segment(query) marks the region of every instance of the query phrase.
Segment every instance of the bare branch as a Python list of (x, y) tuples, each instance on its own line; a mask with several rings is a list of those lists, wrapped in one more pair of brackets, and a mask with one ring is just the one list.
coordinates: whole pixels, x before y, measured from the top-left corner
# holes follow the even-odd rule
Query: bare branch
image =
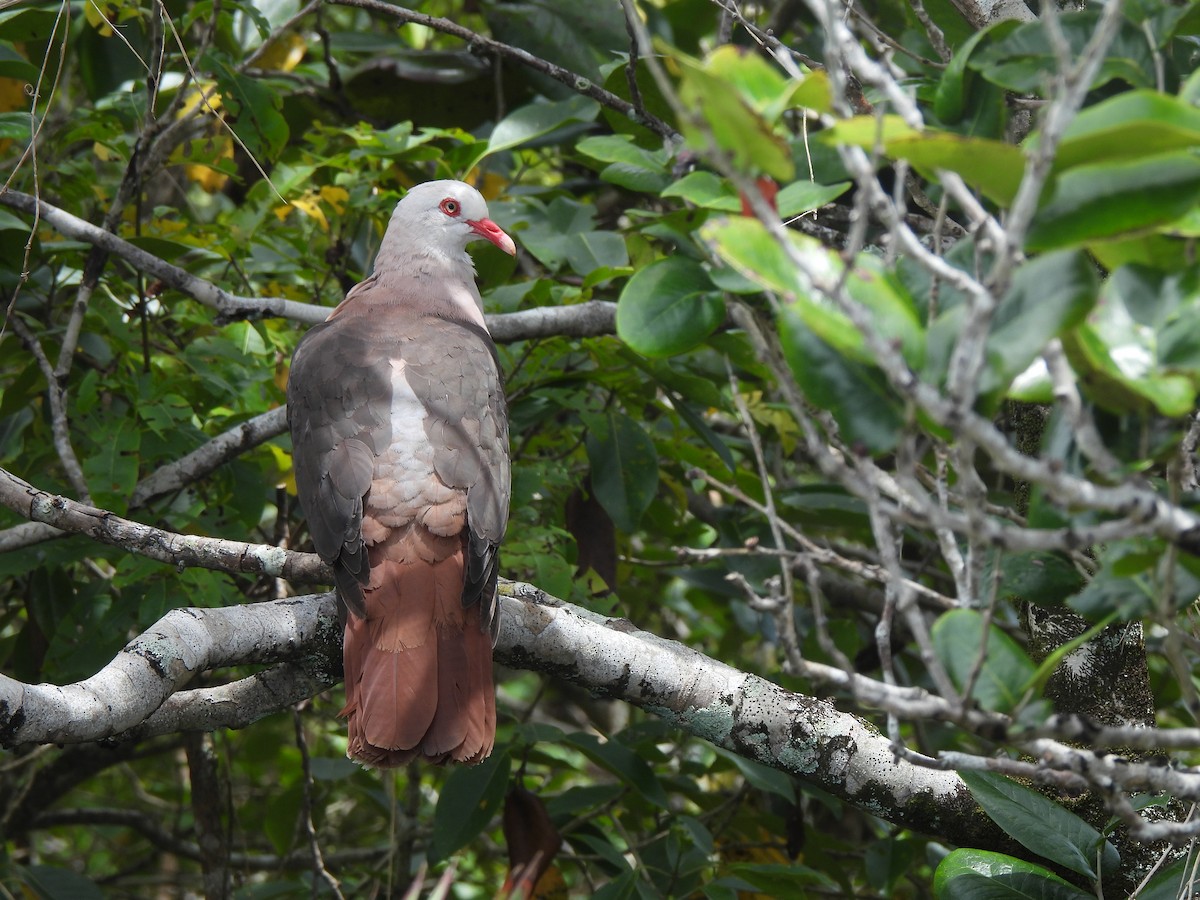
[(332, 583), (331, 571), (313, 555), (298, 553), (281, 548), (171, 532), (134, 522), (106, 511), (40, 490), (0, 467), (0, 504), (36, 522), (41, 522), (63, 530), (87, 535), (98, 541), (179, 567), (192, 566), (222, 571), (259, 574), (311, 583)]
[(323, 321), (331, 310), (316, 305), (279, 298), (251, 298), (234, 295), (129, 243), (111, 232), (87, 222), (65, 211), (24, 193), (9, 190), (0, 192), (0, 204), (31, 214), (35, 212), (44, 221), (64, 236), (89, 243), (93, 246), (124, 259), (140, 271), (158, 278), (169, 286), (184, 293), (228, 318), (260, 318), (266, 316), (278, 316), (312, 324)]

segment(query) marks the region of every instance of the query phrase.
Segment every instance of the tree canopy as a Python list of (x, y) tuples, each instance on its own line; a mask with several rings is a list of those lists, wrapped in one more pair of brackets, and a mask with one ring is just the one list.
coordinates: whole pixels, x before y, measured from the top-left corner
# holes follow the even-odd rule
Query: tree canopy
[[(473, 2), (88, 0), (0, 8), (0, 502), (0, 887), (23, 896), (489, 896), (513, 890), (539, 896), (1191, 897), (1200, 736), (1198, 681), (1200, 293), (1199, 5), (1152, 0), (1027, 7), (1021, 0)], [(512, 422), (513, 512), (503, 550), (497, 751), (480, 767), (369, 772), (345, 760), (337, 608), (296, 503), (283, 394), (294, 346), (367, 273), (391, 208), (413, 183), (458, 177), (478, 186), (519, 253), (474, 252), (490, 328), (498, 344)]]

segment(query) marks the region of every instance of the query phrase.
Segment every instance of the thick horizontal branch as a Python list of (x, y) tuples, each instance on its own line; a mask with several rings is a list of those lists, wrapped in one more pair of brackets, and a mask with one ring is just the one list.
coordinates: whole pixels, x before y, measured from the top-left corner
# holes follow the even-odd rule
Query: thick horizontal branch
[(331, 0), (334, 4), (358, 8), (397, 19), (402, 22), (419, 24), (436, 31), (456, 37), (466, 42), (473, 51), (481, 49), (506, 59), (512, 60), (551, 78), (644, 126), (665, 139), (676, 140), (680, 135), (669, 125), (643, 109), (606, 90), (580, 74), (564, 68), (516, 47), (475, 32), (451, 20), (425, 14), (377, 0)]
[[(26, 685), (0, 675), (0, 745), (10, 746), (27, 743), (81, 743), (110, 738), (141, 725), (173, 695), (194, 677), (209, 669), (309, 657), (320, 647), (337, 646), (338, 626), (333, 596), (326, 594), (214, 609), (175, 609), (127, 646), (95, 676), (69, 686)], [(234, 712), (225, 707), (215, 711)]]
[[(601, 696), (628, 701), (726, 749), (788, 773), (899, 824), (938, 834), (950, 822), (956, 837), (982, 847), (994, 843), (998, 834), (976, 810), (968, 792), (954, 773), (921, 768), (894, 757), (887, 739), (867, 722), (837, 709), (832, 703), (788, 691), (683, 646), (635, 629), (626, 620), (608, 620), (549, 598), (529, 585), (508, 586), (505, 592), (497, 658), (508, 665), (551, 673)], [(206, 730), (239, 726), (272, 710), (260, 708), (248, 717), (230, 692), (214, 703), (220, 689), (174, 692), (204, 669), (284, 659), (307, 660), (315, 672), (338, 646), (335, 603), (330, 593), (226, 608), (175, 610), (120, 652), (110, 664), (89, 679), (69, 686), (29, 685), (0, 678), (0, 744), (79, 742), (123, 736), (145, 736), (155, 713), (170, 697), (177, 723)], [(285, 708), (298, 698), (285, 692), (275, 709)], [(331, 680), (322, 676), (311, 683), (319, 691)]]

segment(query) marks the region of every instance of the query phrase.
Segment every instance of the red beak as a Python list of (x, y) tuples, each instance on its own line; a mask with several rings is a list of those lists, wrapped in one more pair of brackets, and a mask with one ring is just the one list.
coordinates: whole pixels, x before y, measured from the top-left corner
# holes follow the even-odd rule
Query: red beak
[(471, 226), (473, 232), (480, 237), (487, 240), (508, 254), (515, 256), (516, 252), (515, 244), (511, 237), (489, 218), (475, 220), (468, 220), (467, 224)]

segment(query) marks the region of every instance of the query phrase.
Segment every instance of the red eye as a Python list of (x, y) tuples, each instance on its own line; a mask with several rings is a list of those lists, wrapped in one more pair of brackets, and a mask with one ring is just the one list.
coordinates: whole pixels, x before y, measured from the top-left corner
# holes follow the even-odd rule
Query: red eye
[(440, 208), (446, 215), (454, 217), (459, 215), (461, 208), (458, 201), (451, 198), (447, 198), (440, 202)]

